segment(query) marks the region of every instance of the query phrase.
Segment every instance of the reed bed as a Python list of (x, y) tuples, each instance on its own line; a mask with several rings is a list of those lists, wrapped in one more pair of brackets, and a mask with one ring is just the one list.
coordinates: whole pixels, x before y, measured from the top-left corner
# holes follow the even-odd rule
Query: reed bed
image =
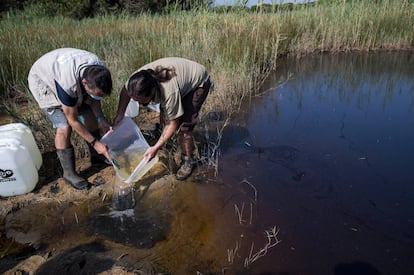
[[(60, 17), (46, 18), (28, 10), (21, 13), (4, 16), (1, 20), (0, 29), (0, 77), (1, 109), (30, 125), (34, 130), (43, 129), (43, 137), (40, 143), (53, 143), (53, 130), (32, 99), (27, 86), (27, 74), (33, 62), (46, 52), (59, 47), (73, 47), (85, 49), (95, 53), (105, 61), (113, 74), (114, 90), (110, 98), (104, 100), (104, 112), (110, 119), (115, 116), (119, 91), (129, 74), (144, 64), (161, 57), (170, 56), (180, 56), (195, 60), (207, 67), (215, 83), (216, 90), (208, 99), (203, 112), (218, 110), (225, 112), (228, 119), (240, 111), (241, 103), (257, 94), (268, 72), (276, 68), (278, 56), (287, 54), (297, 56), (317, 52), (364, 51), (383, 49), (391, 50), (414, 49), (414, 4), (407, 0), (383, 0), (381, 1), (338, 1), (334, 4), (317, 4), (287, 11), (272, 13), (251, 12), (219, 13), (203, 10), (192, 12), (176, 12), (165, 15), (142, 14), (138, 16), (121, 15), (115, 16), (102, 16), (91, 19), (77, 20)], [(22, 102), (27, 102), (30, 112), (22, 108)], [(225, 119), (224, 125), (230, 121)]]

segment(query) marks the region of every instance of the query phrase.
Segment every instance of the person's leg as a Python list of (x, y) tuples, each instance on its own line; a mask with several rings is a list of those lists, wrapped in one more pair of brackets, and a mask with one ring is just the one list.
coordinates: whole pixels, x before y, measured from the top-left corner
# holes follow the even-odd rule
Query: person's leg
[[(79, 107), (78, 112), (78, 116), (81, 123), (85, 125), (85, 126), (90, 132), (93, 136), (99, 140), (102, 138), (98, 123), (89, 105), (84, 104)], [(88, 142), (87, 144), (90, 154), (90, 159), (91, 165), (96, 166), (104, 165), (108, 165), (112, 164), (106, 159), (106, 157), (96, 152), (96, 151)]]
[(84, 189), (88, 187), (88, 182), (77, 174), (75, 167), (75, 160), (74, 149), (70, 142), (70, 140), (72, 129), (68, 124), (67, 120), (61, 108), (50, 108), (45, 110), (48, 116), (52, 122), (54, 128), (56, 128), (55, 145), (57, 152), (58, 157), (60, 161), (63, 171), (63, 179), (77, 189)]
[(179, 180), (183, 180), (190, 176), (193, 170), (194, 166), (193, 152), (195, 147), (194, 144), (193, 130), (197, 122), (199, 112), (207, 96), (211, 86), (210, 82), (206, 82), (203, 86), (197, 89), (189, 94), (183, 98), (184, 114), (180, 120), (180, 132), (179, 139), (182, 152), (182, 162), (180, 167), (175, 177)]
[(176, 174), (176, 178), (179, 180), (183, 180), (190, 176), (193, 170), (195, 163), (195, 161), (193, 157), (194, 143), (193, 138), (192, 131), (188, 131), (190, 132), (181, 132), (179, 137), (182, 153), (180, 166)]

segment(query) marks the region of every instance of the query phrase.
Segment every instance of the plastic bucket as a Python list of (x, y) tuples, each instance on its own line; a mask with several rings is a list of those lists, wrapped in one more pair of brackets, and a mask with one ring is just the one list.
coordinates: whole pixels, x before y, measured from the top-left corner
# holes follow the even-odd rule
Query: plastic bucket
[(158, 162), (158, 156), (156, 156), (149, 162), (143, 157), (145, 151), (150, 147), (135, 122), (130, 117), (125, 117), (117, 127), (103, 136), (101, 141), (107, 145), (109, 149), (109, 153), (112, 159), (115, 170), (119, 178), (126, 183), (130, 183), (138, 181), (143, 176)]
[(9, 138), (14, 139), (21, 141), (21, 143), (27, 147), (36, 169), (40, 169), (42, 162), (42, 157), (39, 149), (36, 143), (33, 135), (30, 129), (25, 125), (21, 123), (13, 123), (0, 126), (0, 144), (4, 138), (9, 139)]
[(27, 193), (32, 191), (38, 182), (38, 173), (27, 148), (23, 143), (16, 139), (8, 139), (4, 138), (0, 140), (0, 153), (1, 157), (0, 168), (0, 196), (13, 196)]

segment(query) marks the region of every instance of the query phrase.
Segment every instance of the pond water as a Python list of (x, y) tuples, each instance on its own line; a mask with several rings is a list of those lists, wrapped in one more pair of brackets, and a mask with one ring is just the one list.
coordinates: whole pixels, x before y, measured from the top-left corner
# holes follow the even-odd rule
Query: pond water
[(51, 200), (18, 210), (8, 215), (4, 224), (6, 236), (22, 243), (29, 243), (32, 249), (25, 255), (49, 253), (51, 258), (37, 270), (39, 274), (97, 274), (117, 266), (138, 274), (160, 274), (282, 274), (286, 275), (357, 274), (413, 274), (414, 268), (414, 67), (414, 52), (393, 53), (318, 55), (295, 60), (289, 59), (280, 60), (278, 71), (272, 74), (267, 81), (265, 91), (244, 105), (238, 117), (224, 132), (217, 177), (200, 167), (190, 181), (178, 182), (165, 178), (155, 170), (136, 187), (136, 204), (133, 210), (113, 211), (110, 200), (92, 199), (86, 203), (58, 202)]
[(256, 273), (267, 271), (277, 274), (413, 274), (414, 268), (414, 52), (392, 53), (321, 55), (295, 60), (284, 60), (279, 63), (280, 69), (270, 81), (270, 89), (245, 107), (239, 123), (240, 127), (231, 132), (235, 138), (227, 140), (233, 144), (223, 155), (220, 165), (223, 176), (236, 182), (245, 180), (255, 187), (257, 193), (258, 223), (270, 227), (275, 225), (280, 229), (278, 237), (282, 242), (270, 249), (267, 254), (251, 266)]

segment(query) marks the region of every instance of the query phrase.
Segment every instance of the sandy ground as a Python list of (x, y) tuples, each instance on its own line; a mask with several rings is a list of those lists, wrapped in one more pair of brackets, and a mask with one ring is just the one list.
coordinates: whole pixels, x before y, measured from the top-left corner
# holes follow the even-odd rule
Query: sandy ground
[[(34, 190), (26, 194), (16, 196), (0, 198), (0, 273), (5, 274), (35, 274), (40, 267), (49, 261), (53, 261), (53, 257), (59, 251), (51, 251), (47, 249), (43, 249), (33, 242), (34, 237), (29, 233), (23, 234), (16, 234), (9, 238), (6, 233), (7, 221), (13, 219), (14, 213), (18, 211), (34, 209), (41, 204), (57, 205), (62, 208), (69, 208), (71, 204), (81, 204), (90, 201), (99, 201), (105, 204), (112, 203), (113, 185), (115, 178), (115, 172), (112, 166), (90, 166), (89, 156), (82, 156), (77, 153), (76, 167), (81, 176), (88, 179), (91, 187), (86, 190), (77, 190), (72, 187), (61, 178), (62, 171), (55, 151), (42, 154), (43, 160), (42, 166), (39, 170), (39, 180)], [(162, 182), (164, 189), (166, 183), (174, 182), (174, 177), (169, 170), (176, 168), (163, 164), (166, 162), (162, 160), (140, 181), (142, 185), (151, 182), (151, 188), (157, 188), (157, 182)], [(138, 274), (135, 272), (131, 272), (119, 266), (114, 266), (104, 271), (97, 268), (96, 274)], [(152, 117), (147, 118), (148, 127), (154, 127), (154, 122), (158, 121), (156, 115), (152, 114)], [(116, 262), (119, 254), (113, 256), (113, 261)], [(76, 220), (82, 219), (80, 213)], [(87, 269), (89, 273), (93, 268), (91, 267)], [(68, 272), (75, 274), (77, 270), (71, 270), (74, 272)], [(51, 274), (56, 274), (54, 270)]]
[[(206, 230), (212, 230), (203, 219), (208, 215), (199, 215), (205, 210), (200, 208), (200, 202), (189, 199), (195, 191), (194, 184), (199, 176), (193, 173), (192, 179), (186, 184), (176, 180), (174, 174), (178, 166), (180, 152), (172, 153), (171, 143), (168, 148), (158, 151), (159, 161), (135, 186), (135, 198), (149, 210), (157, 212), (153, 218), (157, 221), (159, 213), (171, 213), (171, 208), (186, 212), (174, 217), (171, 227), (176, 229), (173, 242), (166, 242), (151, 249), (139, 249), (101, 238), (94, 241), (94, 237), (76, 234), (76, 225), (84, 225), (92, 210), (84, 209), (85, 205), (91, 204), (112, 205), (113, 185), (116, 176), (113, 166), (91, 167), (88, 155), (82, 155), (76, 149), (76, 167), (81, 176), (89, 180), (90, 188), (86, 190), (76, 190), (64, 181), (61, 177), (63, 173), (55, 151), (42, 153), (43, 163), (39, 171), (39, 180), (34, 190), (26, 194), (0, 199), (0, 274), (160, 274), (165, 268), (172, 269), (186, 273), (196, 272), (188, 263), (187, 251), (191, 255), (197, 250), (199, 261), (196, 266), (210, 270), (212, 259), (217, 258), (212, 249), (205, 245)], [(143, 132), (151, 132), (159, 120), (158, 112), (140, 110), (140, 115), (135, 120)], [(42, 238), (50, 235), (47, 246), (37, 241), (40, 237), (35, 234), (42, 234)], [(161, 255), (162, 262), (161, 266), (153, 266), (159, 259), (153, 259), (154, 255)], [(190, 247), (178, 255), (176, 249), (184, 246)], [(188, 235), (197, 236), (188, 244)], [(141, 234), (150, 234), (151, 228)], [(147, 141), (151, 144), (150, 138), (146, 135)], [(205, 202), (208, 209), (210, 202)], [(146, 259), (140, 262), (135, 259)], [(49, 228), (50, 224), (54, 224), (53, 228)], [(64, 238), (58, 239), (63, 234)], [(56, 234), (56, 230), (62, 230)], [(201, 219), (196, 223), (192, 222)]]
[[(116, 265), (104, 267), (99, 267), (100, 261), (96, 260), (95, 265), (92, 260), (100, 251), (99, 247), (82, 248), (90, 245), (89, 241), (69, 237), (71, 244), (63, 244), (58, 241), (52, 246), (48, 245), (45, 250), (40, 243), (36, 243), (39, 234), (45, 235), (48, 229), (39, 220), (47, 216), (48, 209), (55, 209), (59, 208), (58, 213), (62, 214), (62, 224), (69, 226), (69, 223), (75, 224), (84, 222), (86, 218), (83, 211), (76, 206), (90, 203), (102, 203), (102, 205), (112, 205), (113, 185), (116, 176), (113, 166), (90, 167), (89, 158), (78, 160), (77, 166), (80, 174), (90, 182), (90, 188), (86, 190), (77, 190), (73, 188), (60, 177), (61, 170), (58, 166), (57, 156), (52, 152), (44, 156), (44, 164), (39, 171), (40, 179), (38, 184), (33, 192), (13, 197), (1, 198), (0, 205), (1, 223), (0, 256), (1, 260), (0, 273), (4, 274), (50, 274), (45, 271), (43, 266), (51, 266), (54, 270), (51, 274), (55, 274), (57, 266), (62, 266), (61, 274), (81, 274), (86, 271), (90, 274), (137, 274), (137, 270), (133, 270)], [(176, 181), (174, 175), (170, 173), (161, 160), (139, 182), (139, 186), (135, 185), (135, 198), (139, 197), (139, 193), (145, 186), (155, 190), (166, 190), (159, 192), (159, 196), (164, 197), (166, 192), (172, 188)], [(117, 262), (123, 253), (121, 248), (112, 248), (104, 253), (106, 261)], [(21, 224), (30, 224), (31, 228), (15, 232), (7, 228), (9, 224), (13, 225), (15, 219)], [(73, 265), (80, 261), (77, 257), (79, 253), (88, 259), (88, 266), (80, 268), (79, 270), (73, 269)], [(79, 249), (75, 249), (71, 252), (64, 252), (68, 257), (58, 260), (59, 253), (78, 245)], [(49, 214), (49, 218), (45, 219), (45, 223), (53, 223), (53, 214)], [(68, 211), (75, 213), (75, 217), (68, 215)], [(64, 268), (65, 263), (70, 263), (71, 267)]]

